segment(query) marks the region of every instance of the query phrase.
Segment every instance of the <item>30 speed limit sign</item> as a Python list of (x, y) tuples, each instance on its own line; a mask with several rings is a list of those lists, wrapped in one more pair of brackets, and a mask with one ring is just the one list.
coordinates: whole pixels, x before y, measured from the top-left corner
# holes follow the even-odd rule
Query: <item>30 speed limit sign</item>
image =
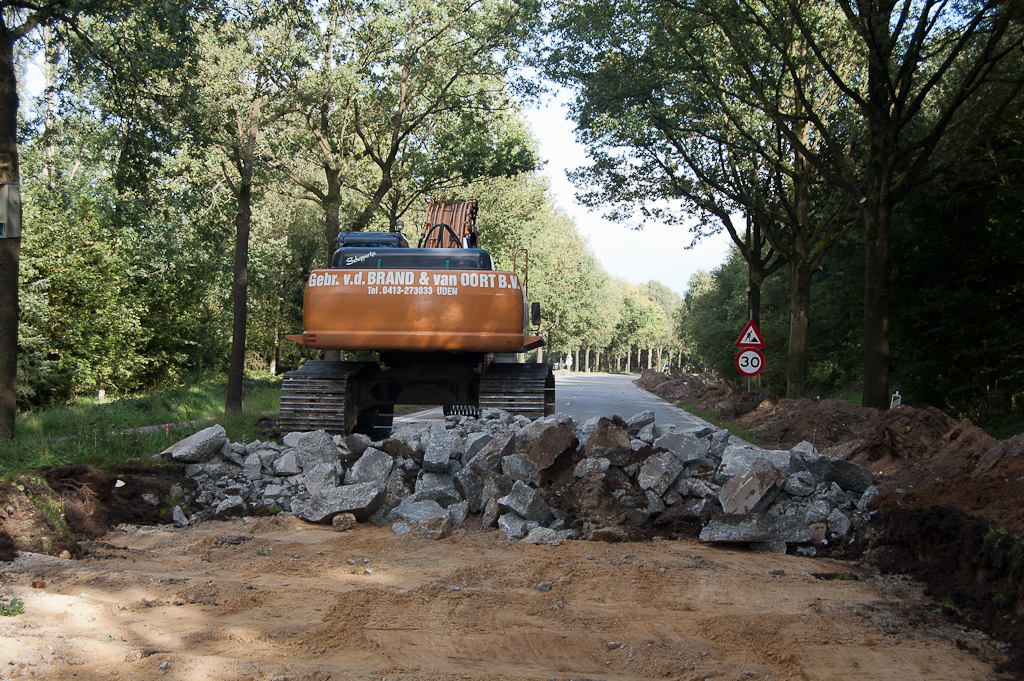
[(761, 349), (754, 347), (746, 347), (740, 349), (735, 357), (735, 367), (740, 374), (749, 377), (757, 376), (763, 371), (765, 363), (765, 359)]

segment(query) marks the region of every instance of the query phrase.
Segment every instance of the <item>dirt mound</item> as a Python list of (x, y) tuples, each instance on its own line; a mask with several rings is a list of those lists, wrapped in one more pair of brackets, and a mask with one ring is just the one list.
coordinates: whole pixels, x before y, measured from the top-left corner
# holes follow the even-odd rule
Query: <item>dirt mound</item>
[(870, 431), (880, 412), (873, 409), (865, 409), (844, 400), (828, 399), (821, 401), (805, 398), (800, 400), (783, 399), (778, 401), (770, 412), (765, 412), (758, 422), (745, 421), (744, 426), (754, 430), (760, 445), (781, 448), (789, 448), (803, 441), (813, 442), (821, 451), (843, 442), (862, 437)]
[[(860, 460), (863, 464), (875, 469), (876, 475), (884, 482), (883, 489), (911, 491), (931, 486), (940, 481), (948, 481), (967, 476), (972, 473), (983, 455), (999, 443), (968, 420), (956, 424), (941, 437), (935, 438), (935, 431), (928, 432), (923, 428), (914, 446), (887, 452), (876, 461)], [(934, 503), (948, 503), (940, 493), (934, 496)]]
[(52, 506), (49, 497), (34, 494), (29, 486), (21, 483), (0, 483), (0, 549), (0, 561), (8, 562), (15, 559), (19, 551), (25, 551), (58, 555), (65, 551), (77, 556), (79, 546), (53, 520), (47, 510), (54, 509), (53, 516), (59, 519), (59, 507)]
[(165, 467), (135, 471), (126, 471), (116, 474), (90, 466), (78, 465), (43, 469), (15, 484), (7, 483), (0, 484), (0, 528), (0, 560), (11, 561), (18, 550), (57, 555), (66, 550), (73, 556), (79, 555), (79, 545), (75, 537), (94, 538), (103, 535), (111, 526), (123, 523), (138, 525), (153, 525), (170, 522), (175, 484), (182, 489), (192, 488), (196, 485), (176, 467)]
[(767, 415), (773, 412), (777, 399), (770, 393), (759, 391), (748, 391), (725, 379), (720, 379), (708, 387), (707, 392), (695, 403), (698, 409), (715, 412), (723, 418), (730, 420), (736, 420), (748, 415), (756, 413)]
[[(943, 477), (915, 487), (908, 485), (904, 494), (892, 494), (881, 497), (882, 502), (907, 508), (937, 506), (952, 507), (984, 519), (996, 527), (1024, 534), (1024, 510), (1019, 501), (1024, 495), (1024, 434), (990, 448), (983, 455), (970, 447), (992, 439), (982, 433), (983, 437), (969, 432), (977, 429), (967, 421), (969, 435), (950, 440), (933, 459), (941, 472), (943, 466), (959, 466), (960, 474)], [(977, 462), (974, 472), (970, 472), (972, 460)], [(957, 450), (957, 444), (966, 439), (965, 445)], [(949, 435), (961, 429), (962, 424)]]
[(176, 484), (180, 490), (195, 488), (195, 482), (184, 476), (179, 467), (168, 466), (140, 471), (123, 471), (116, 474), (89, 466), (78, 465), (52, 468), (43, 471), (47, 486), (61, 497), (67, 522), (73, 532), (91, 537), (102, 536), (110, 526), (125, 523), (137, 525), (153, 525), (169, 522), (174, 503), (167, 503), (173, 495)]
[(694, 404), (708, 391), (708, 386), (716, 381), (715, 377), (711, 374), (693, 375), (672, 375), (652, 370), (645, 370), (637, 382), (638, 386), (656, 394), (666, 400), (688, 404)]
[(1011, 459), (1016, 458), (1020, 458), (1024, 453), (1024, 432), (995, 446), (984, 454), (978, 461), (977, 467), (974, 472), (978, 476), (989, 472), (1002, 462), (1007, 462)]
[(972, 628), (981, 629), (1012, 645), (1013, 658), (999, 670), (1021, 678), (1024, 673), (1024, 564), (1020, 557), (1024, 539), (1016, 539), (1011, 532), (992, 530), (987, 521), (946, 505), (909, 509), (898, 497), (891, 496), (882, 503), (874, 525), (879, 534), (869, 557), (884, 573), (911, 575), (928, 585), (925, 594), (934, 598), (942, 611)]
[(839, 399), (777, 399), (770, 392), (749, 391), (726, 379), (707, 384), (707, 377), (669, 375), (648, 370), (637, 383), (662, 397), (716, 413), (719, 417), (754, 433), (753, 441), (760, 446), (782, 449), (790, 448), (802, 441), (814, 442), (818, 449), (832, 456), (862, 464), (872, 469), (881, 488), (887, 491), (914, 489), (968, 473), (977, 465), (982, 455), (998, 443), (969, 421), (959, 422), (933, 407), (919, 408), (905, 405), (889, 410), (867, 408)]
[(938, 449), (947, 433), (957, 425), (957, 421), (932, 406), (922, 409), (904, 405), (893, 409), (878, 412), (879, 418), (865, 438), (863, 450), (853, 457), (862, 458), (871, 462), (887, 457), (909, 460), (916, 460)]

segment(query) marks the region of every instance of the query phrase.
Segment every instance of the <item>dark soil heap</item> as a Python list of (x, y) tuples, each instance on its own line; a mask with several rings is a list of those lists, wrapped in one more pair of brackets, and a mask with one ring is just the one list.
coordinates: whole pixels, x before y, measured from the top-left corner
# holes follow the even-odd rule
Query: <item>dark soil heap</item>
[(18, 550), (58, 555), (66, 551), (73, 558), (81, 555), (80, 545), (74, 538), (95, 538), (105, 534), (110, 527), (123, 523), (151, 525), (171, 522), (171, 499), (176, 485), (182, 488), (193, 487), (195, 483), (185, 476), (180, 466), (165, 466), (138, 471), (127, 470), (116, 473), (82, 465), (68, 465), (41, 470), (38, 475), (24, 476), (17, 484), (0, 482), (0, 560), (11, 561)]

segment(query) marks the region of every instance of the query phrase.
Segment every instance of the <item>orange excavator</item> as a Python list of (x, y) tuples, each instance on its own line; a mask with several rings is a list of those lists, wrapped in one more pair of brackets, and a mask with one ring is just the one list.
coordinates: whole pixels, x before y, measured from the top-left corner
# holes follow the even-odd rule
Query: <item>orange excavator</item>
[(417, 248), (412, 248), (402, 233), (341, 232), (330, 268), (314, 270), (309, 276), (304, 297), (304, 332), (286, 337), (312, 349), (379, 352), (379, 361), (309, 360), (298, 370), (285, 373), (281, 389), (280, 426), (284, 432), (322, 429), (339, 434), (362, 432), (380, 438), (390, 432), (395, 404), (442, 405), (445, 414), (478, 415), (483, 408), (496, 408), (534, 418), (554, 413), (554, 380), (550, 364), (517, 362), (516, 355), (545, 344), (542, 338), (530, 333), (540, 322), (539, 303), (528, 304), (528, 263), (524, 252), (524, 278), (511, 271), (496, 271), (489, 253), (479, 247), (475, 198), (448, 203), (428, 200), (426, 217)]

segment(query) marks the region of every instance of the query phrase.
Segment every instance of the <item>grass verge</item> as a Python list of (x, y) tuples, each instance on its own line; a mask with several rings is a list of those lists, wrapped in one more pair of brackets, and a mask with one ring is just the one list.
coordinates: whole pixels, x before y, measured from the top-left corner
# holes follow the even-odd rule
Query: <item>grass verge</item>
[(207, 376), (186, 383), (146, 393), (101, 401), (94, 398), (80, 398), (71, 403), (18, 415), (14, 440), (0, 442), (0, 476), (9, 478), (34, 468), (70, 464), (85, 464), (107, 469), (152, 466), (152, 455), (201, 428), (219, 422), (233, 441), (247, 442), (261, 437), (255, 421), (261, 416), (277, 410), (279, 403), (280, 378), (245, 379), (243, 413), (225, 417), (226, 376)]
[(678, 407), (697, 417), (702, 419), (720, 428), (726, 429), (734, 436), (749, 442), (754, 443), (757, 439), (758, 435), (755, 431), (740, 428), (728, 422), (723, 420), (714, 412), (697, 409), (691, 405), (683, 403), (675, 403)]

